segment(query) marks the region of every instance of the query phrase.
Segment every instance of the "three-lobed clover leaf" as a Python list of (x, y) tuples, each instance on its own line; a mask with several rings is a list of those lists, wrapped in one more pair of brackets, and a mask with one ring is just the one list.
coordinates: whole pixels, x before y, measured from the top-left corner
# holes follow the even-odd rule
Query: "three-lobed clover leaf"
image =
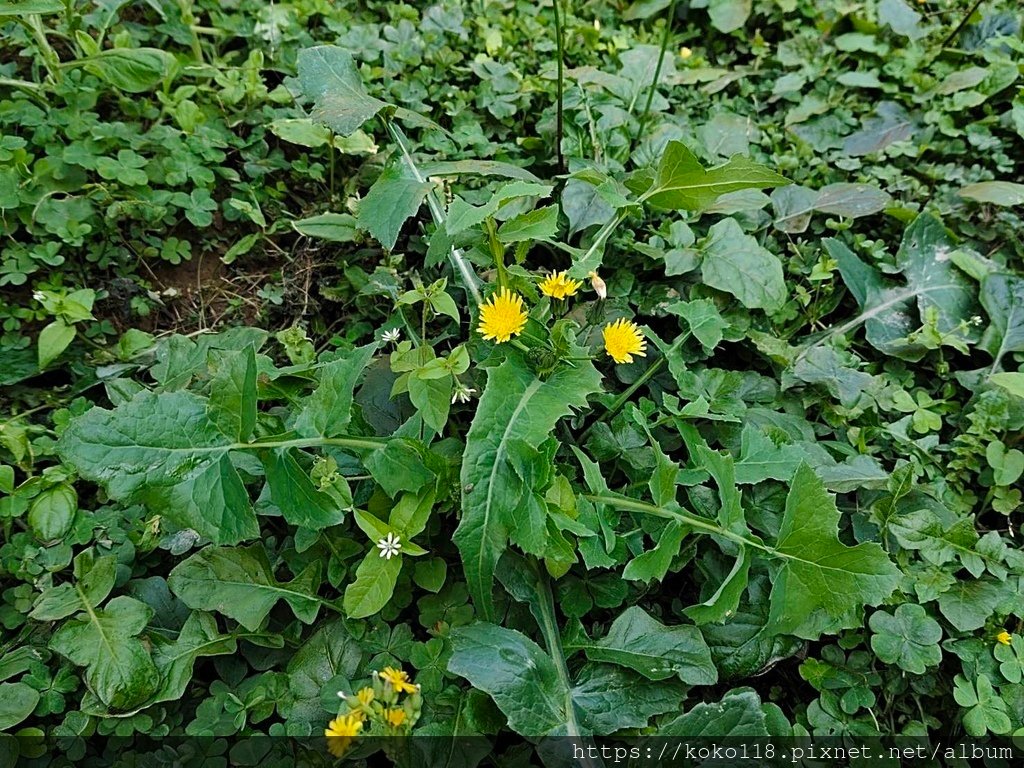
[(998, 695), (987, 675), (981, 674), (974, 683), (959, 675), (955, 678), (953, 696), (957, 703), (968, 710), (963, 716), (963, 725), (968, 734), (974, 737), (982, 737), (989, 731), (996, 734), (1007, 734), (1012, 727), (1006, 702)]
[(877, 657), (886, 664), (896, 664), (901, 668), (914, 674), (923, 674), (927, 667), (938, 665), (943, 657), (939, 642), (942, 637), (942, 629), (938, 622), (928, 616), (924, 608), (917, 604), (906, 603), (898, 606), (893, 615), (880, 610), (870, 616), (869, 625), (872, 631), (871, 647)]

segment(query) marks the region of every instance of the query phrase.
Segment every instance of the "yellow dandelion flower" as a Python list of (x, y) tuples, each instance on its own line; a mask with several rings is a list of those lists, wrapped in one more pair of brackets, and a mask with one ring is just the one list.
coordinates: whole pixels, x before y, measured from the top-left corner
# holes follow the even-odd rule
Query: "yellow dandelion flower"
[(503, 288), (497, 293), (492, 295), (488, 301), (480, 307), (480, 321), (478, 329), (484, 340), (494, 339), (498, 343), (508, 342), (512, 337), (520, 334), (526, 325), (527, 317), (522, 297), (517, 294), (510, 292), (507, 288)]
[(575, 295), (581, 286), (581, 282), (567, 278), (567, 273), (563, 271), (558, 273), (553, 273), (540, 283), (539, 288), (542, 293), (555, 299), (564, 299), (567, 297)]
[(362, 707), (368, 707), (374, 698), (374, 693), (372, 688), (368, 687), (364, 687), (355, 695), (359, 703)]
[(592, 271), (587, 275), (590, 279), (592, 287), (600, 299), (604, 300), (607, 296), (607, 287), (604, 281), (598, 275), (596, 271)]
[(405, 671), (390, 667), (386, 667), (379, 675), (385, 682), (389, 683), (396, 692), (401, 693), (403, 692), (412, 693), (417, 690), (416, 686), (412, 684), (408, 675)]
[(1011, 645), (1012, 637), (1011, 633), (1004, 630), (997, 634), (995, 639), (1000, 643), (1004, 645)]
[(406, 712), (402, 709), (394, 708), (386, 709), (385, 718), (388, 724), (395, 728), (399, 727), (406, 721)]
[(645, 357), (646, 342), (639, 328), (635, 323), (624, 319), (620, 319), (605, 326), (603, 330), (603, 336), (605, 348), (610, 357), (617, 363), (631, 363), (634, 355), (641, 357)]
[(357, 736), (362, 728), (362, 718), (358, 715), (350, 714), (332, 720), (325, 731), (328, 749), (334, 757), (341, 757), (349, 747), (353, 738)]
[(683, 46), (680, 50), (680, 56), (683, 60), (688, 59), (692, 56), (692, 50), (688, 47)]

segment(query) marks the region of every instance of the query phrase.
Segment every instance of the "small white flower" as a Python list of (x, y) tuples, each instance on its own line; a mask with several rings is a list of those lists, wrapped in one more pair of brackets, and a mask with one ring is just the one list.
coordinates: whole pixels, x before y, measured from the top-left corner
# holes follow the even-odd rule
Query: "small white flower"
[(39, 302), (45, 301), (46, 296), (43, 292), (39, 291), (35, 291), (32, 295), (33, 299)]
[(397, 327), (384, 332), (382, 335), (382, 341), (385, 343), (397, 343), (401, 337), (401, 331)]
[(400, 554), (401, 546), (400, 537), (390, 531), (386, 537), (377, 542), (377, 546), (381, 551), (379, 556), (388, 560), (393, 556)]
[(464, 403), (469, 402), (472, 395), (476, 393), (475, 389), (467, 387), (460, 382), (456, 382), (456, 387), (450, 403), (454, 404), (458, 401)]

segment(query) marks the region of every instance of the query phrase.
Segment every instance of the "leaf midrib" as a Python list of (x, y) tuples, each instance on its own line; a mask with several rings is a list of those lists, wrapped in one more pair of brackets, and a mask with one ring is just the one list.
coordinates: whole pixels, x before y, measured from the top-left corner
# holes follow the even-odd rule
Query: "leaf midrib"
[[(493, 492), (495, 484), (495, 478), (502, 461), (509, 436), (520, 414), (524, 411), (526, 406), (543, 384), (543, 382), (535, 376), (531, 382), (524, 391), (510, 417), (497, 445), (490, 473), (487, 480), (488, 484), (482, 526), (481, 530), (485, 531), (488, 529), (491, 515)], [(477, 556), (477, 574), (483, 573), (485, 546), (481, 545), (478, 549)]]

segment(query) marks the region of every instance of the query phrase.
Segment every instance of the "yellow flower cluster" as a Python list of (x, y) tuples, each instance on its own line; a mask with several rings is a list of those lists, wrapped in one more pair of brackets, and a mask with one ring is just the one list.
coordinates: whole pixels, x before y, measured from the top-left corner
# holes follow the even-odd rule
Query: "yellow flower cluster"
[[(496, 343), (504, 343), (521, 334), (526, 326), (528, 315), (523, 297), (503, 286), (481, 306), (478, 330), (484, 340), (492, 340)], [(617, 363), (632, 363), (634, 357), (646, 357), (646, 342), (638, 325), (624, 318), (604, 326), (603, 339), (606, 352)], [(581, 281), (568, 278), (566, 271), (551, 274), (538, 284), (541, 293), (558, 301), (576, 295), (582, 285)], [(590, 272), (591, 285), (602, 301), (606, 296), (606, 285), (595, 272)]]
[(373, 685), (364, 687), (351, 696), (339, 694), (347, 710), (329, 723), (324, 732), (329, 752), (336, 757), (342, 757), (348, 750), (356, 737), (367, 733), (378, 735), (408, 735), (420, 715), (422, 701), (419, 685), (413, 683), (406, 671), (386, 666), (382, 672), (374, 672)]

